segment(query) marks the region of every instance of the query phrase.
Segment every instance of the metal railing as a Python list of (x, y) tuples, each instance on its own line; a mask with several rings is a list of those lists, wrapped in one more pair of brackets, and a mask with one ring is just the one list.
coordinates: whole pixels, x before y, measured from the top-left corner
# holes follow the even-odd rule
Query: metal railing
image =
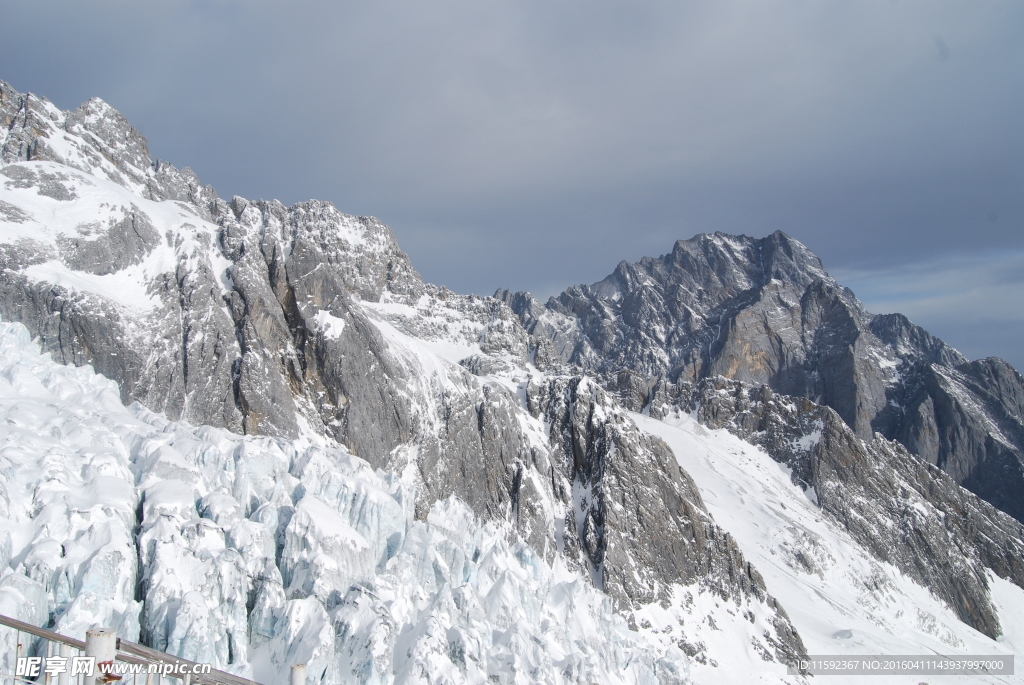
[[(255, 681), (228, 673), (119, 638), (109, 631), (97, 630), (88, 632), (86, 642), (66, 636), (0, 614), (0, 625), (16, 631), (16, 647), (13, 665), (23, 658), (39, 658), (34, 675), (18, 674), (13, 670), (0, 672), (0, 683), (25, 683), (53, 685), (90, 685), (115, 682), (133, 685), (162, 685), (168, 678), (181, 681), (185, 685), (261, 685)], [(113, 662), (136, 665), (139, 672), (117, 673), (111, 668), (107, 674), (95, 669), (92, 675), (74, 673), (67, 665), (72, 659), (90, 656), (100, 663)], [(292, 685), (304, 685), (305, 665), (292, 666)], [(64, 658), (64, 670), (47, 670), (46, 666), (53, 657)]]

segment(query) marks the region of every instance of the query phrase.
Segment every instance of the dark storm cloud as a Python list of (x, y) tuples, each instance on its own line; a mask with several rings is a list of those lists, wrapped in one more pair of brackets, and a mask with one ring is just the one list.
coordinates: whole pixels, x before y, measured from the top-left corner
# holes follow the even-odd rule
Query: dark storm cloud
[[(377, 215), (390, 224), (424, 276), (460, 291), (492, 292), (498, 286), (552, 293), (573, 282), (599, 280), (620, 260), (667, 252), (675, 239), (714, 230), (761, 235), (782, 228), (822, 255), (830, 269), (889, 274), (907, 264), (930, 265), (962, 256), (1024, 247), (1024, 5), (1014, 2), (575, 2), (298, 2), (42, 2), (3, 2), (0, 76), (18, 88), (46, 95), (67, 109), (96, 94), (120, 109), (149, 138), (153, 154), (192, 168), (223, 195), (331, 200), (346, 212)], [(1005, 342), (979, 354), (1011, 355)], [(957, 326), (941, 334), (957, 345)]]

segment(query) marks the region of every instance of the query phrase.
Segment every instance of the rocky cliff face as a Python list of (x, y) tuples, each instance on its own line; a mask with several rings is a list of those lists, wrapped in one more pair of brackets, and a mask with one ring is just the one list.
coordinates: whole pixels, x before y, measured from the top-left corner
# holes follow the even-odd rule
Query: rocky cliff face
[(870, 440), (877, 431), (949, 473), (956, 481), (1011, 515), (1024, 520), (1019, 494), (1024, 488), (1024, 414), (1020, 400), (1024, 387), (1021, 376), (999, 359), (972, 362), (899, 314), (871, 316), (850, 291), (830, 277), (817, 257), (791, 237), (779, 232), (762, 239), (714, 234), (677, 242), (670, 254), (633, 263), (622, 262), (609, 277), (593, 285), (572, 287), (543, 305), (526, 293), (496, 293), (516, 311), (528, 331), (540, 365), (569, 367), (612, 376), (625, 369), (635, 374), (637, 404), (644, 406), (657, 379), (694, 382), (719, 375), (832, 407), (860, 438)]
[(569, 510), (556, 534), (557, 544), (595, 577), (595, 583), (616, 598), (622, 608), (669, 601), (674, 584), (697, 586), (725, 599), (739, 598), (766, 603), (773, 631), (765, 640), (772, 656), (785, 664), (806, 650), (785, 612), (768, 593), (763, 580), (755, 568), (745, 560), (735, 541), (712, 520), (692, 479), (680, 469), (670, 449), (662, 441), (639, 431), (635, 424), (596, 383), (584, 377), (560, 378), (526, 388), (529, 412), (543, 418), (550, 434), (557, 480), (555, 494)]
[(960, 484), (1019, 520), (1024, 520), (1024, 499), (1021, 495), (1024, 478), (1024, 462), (1021, 458), (1021, 447), (1024, 443), (1024, 381), (1018, 372), (1001, 359), (989, 358), (959, 365), (954, 368), (935, 364), (917, 364), (909, 367), (895, 402), (905, 412), (889, 433), (917, 455), (944, 470)]

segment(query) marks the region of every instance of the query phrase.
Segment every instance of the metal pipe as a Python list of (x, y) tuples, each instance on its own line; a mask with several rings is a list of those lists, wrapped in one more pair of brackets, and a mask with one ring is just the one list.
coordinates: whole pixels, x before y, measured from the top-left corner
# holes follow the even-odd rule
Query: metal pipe
[(105, 682), (104, 675), (104, 670), (112, 667), (117, 654), (117, 636), (114, 631), (103, 628), (94, 628), (86, 632), (85, 649), (86, 657), (94, 657), (95, 665), (92, 675), (87, 675), (84, 679), (84, 685), (94, 685)]
[(59, 644), (59, 656), (65, 660), (65, 670), (58, 675), (58, 685), (70, 685), (71, 657), (71, 646), (64, 644)]

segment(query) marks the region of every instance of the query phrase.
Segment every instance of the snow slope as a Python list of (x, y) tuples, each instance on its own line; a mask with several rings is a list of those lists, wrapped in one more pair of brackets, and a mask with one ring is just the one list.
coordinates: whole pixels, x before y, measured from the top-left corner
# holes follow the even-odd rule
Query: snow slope
[[(18, 210), (17, 216), (2, 216), (3, 243), (28, 246), (49, 258), (24, 268), (23, 273), (32, 281), (45, 281), (76, 292), (93, 294), (108, 299), (136, 316), (150, 314), (162, 304), (150, 288), (159, 275), (174, 272), (180, 257), (193, 256), (200, 251), (211, 260), (220, 255), (215, 246), (218, 227), (200, 218), (192, 207), (184, 203), (166, 200), (157, 202), (132, 193), (113, 181), (53, 162), (35, 161), (6, 166), (4, 183), (0, 183), (0, 203)], [(125, 264), (119, 269), (112, 264), (89, 264), (93, 271), (69, 268), (58, 256), (63, 250), (67, 255), (74, 243), (79, 251), (87, 249), (113, 227), (126, 221), (135, 224), (132, 230), (153, 235), (151, 249), (139, 263)], [(112, 255), (116, 260), (127, 255)]]
[[(638, 414), (631, 415), (642, 429), (662, 438), (672, 449), (680, 465), (694, 478), (714, 519), (735, 537), (743, 551), (764, 577), (769, 591), (780, 600), (802, 637), (809, 654), (861, 655), (868, 654), (908, 655), (1011, 654), (1024, 648), (1024, 590), (992, 575), (993, 595), (1005, 633), (998, 643), (962, 623), (950, 609), (891, 565), (879, 562), (858, 546), (842, 528), (827, 519), (814, 503), (814, 494), (790, 483), (789, 474), (765, 452), (723, 430), (708, 430), (688, 415), (677, 414), (662, 421)], [(977, 678), (961, 676), (885, 676), (886, 683), (1024, 683), (1024, 675)], [(878, 683), (880, 678), (843, 676), (842, 683)], [(711, 669), (694, 663), (694, 680), (701, 682)], [(646, 612), (655, 627), (669, 619), (659, 611)], [(737, 676), (731, 682), (746, 682)]]

